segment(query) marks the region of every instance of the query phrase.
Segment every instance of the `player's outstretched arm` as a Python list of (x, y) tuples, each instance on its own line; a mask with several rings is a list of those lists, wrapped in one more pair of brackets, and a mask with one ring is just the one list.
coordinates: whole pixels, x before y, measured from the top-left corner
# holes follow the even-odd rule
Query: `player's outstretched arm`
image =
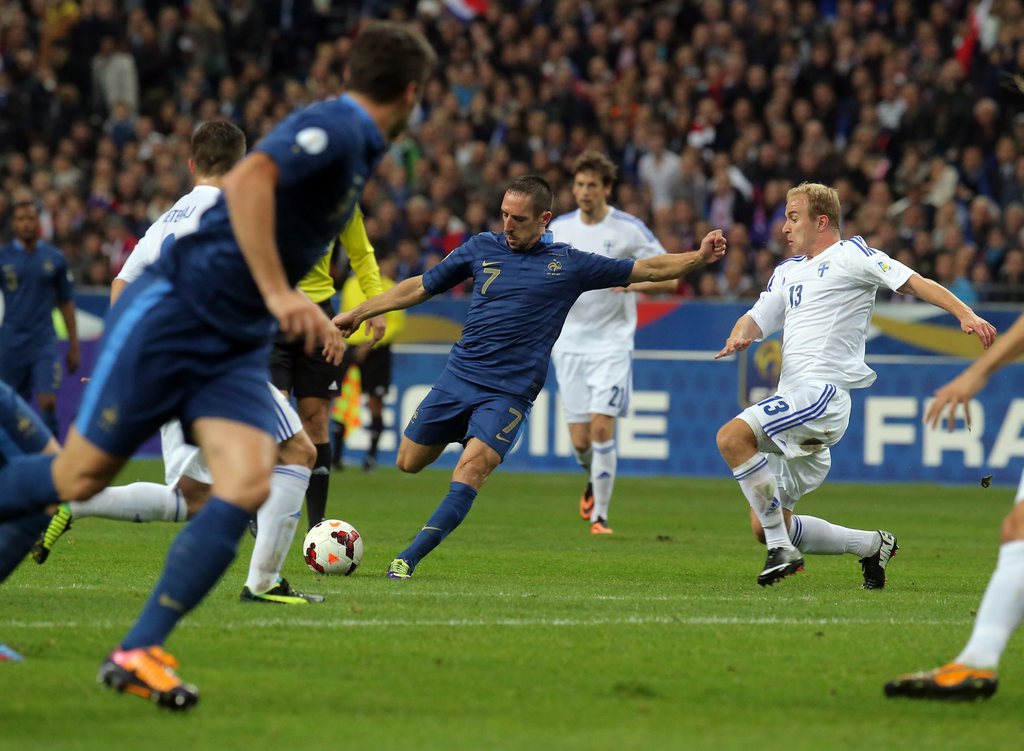
[(1024, 315), (1022, 315), (1005, 334), (1000, 337), (991, 348), (958, 376), (935, 392), (935, 397), (925, 415), (925, 423), (933, 428), (938, 426), (942, 419), (942, 414), (948, 408), (947, 421), (948, 429), (953, 430), (955, 426), (958, 406), (962, 405), (967, 425), (971, 427), (971, 417), (969, 407), (970, 400), (983, 389), (992, 374), (1024, 353)]
[(335, 316), (332, 321), (345, 337), (356, 331), (361, 323), (374, 317), (391, 311), (405, 309), (421, 303), (432, 296), (423, 288), (423, 276), (419, 275), (405, 280), (381, 294), (369, 299), (351, 310)]
[(714, 358), (716, 360), (746, 349), (750, 347), (754, 340), (762, 338), (763, 332), (751, 316), (744, 314), (736, 322), (723, 348)]
[(940, 284), (915, 273), (898, 291), (905, 294), (912, 294), (922, 300), (938, 307), (955, 316), (959, 321), (963, 332), (967, 334), (975, 334), (986, 349), (994, 342), (997, 333), (995, 327), (975, 314), (973, 310)]
[(635, 261), (629, 282), (657, 282), (680, 278), (698, 269), (723, 257), (726, 251), (726, 241), (722, 231), (716, 229), (706, 235), (702, 240), (698, 250), (686, 253), (660, 255)]

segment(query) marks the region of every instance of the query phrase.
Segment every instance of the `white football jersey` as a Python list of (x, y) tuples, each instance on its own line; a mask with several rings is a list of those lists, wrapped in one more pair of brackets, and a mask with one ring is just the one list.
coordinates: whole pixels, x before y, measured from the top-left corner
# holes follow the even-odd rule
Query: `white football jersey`
[(779, 386), (779, 392), (812, 382), (828, 382), (846, 390), (870, 386), (877, 376), (864, 362), (866, 340), (877, 289), (883, 286), (895, 291), (907, 282), (915, 271), (880, 251), (869, 247), (859, 235), (847, 240), (838, 242), (813, 258), (798, 256), (786, 259), (778, 265), (765, 290), (748, 313), (766, 337), (781, 328), (783, 333), (782, 367)]
[[(637, 318), (635, 293), (600, 289), (583, 292), (569, 311), (560, 335), (553, 348), (554, 353), (564, 352), (601, 354), (633, 350)], [(666, 253), (665, 249), (641, 220), (626, 212), (610, 207), (609, 212), (602, 221), (592, 225), (584, 224), (579, 210), (557, 217), (550, 225), (555, 241), (567, 243), (578, 249), (617, 259), (633, 258), (637, 260)]]
[(136, 245), (116, 278), (130, 283), (140, 276), (146, 267), (157, 261), (165, 244), (169, 240), (190, 234), (197, 230), (201, 215), (215, 203), (221, 192), (219, 188), (207, 185), (196, 185), (192, 191), (182, 197), (150, 227)]

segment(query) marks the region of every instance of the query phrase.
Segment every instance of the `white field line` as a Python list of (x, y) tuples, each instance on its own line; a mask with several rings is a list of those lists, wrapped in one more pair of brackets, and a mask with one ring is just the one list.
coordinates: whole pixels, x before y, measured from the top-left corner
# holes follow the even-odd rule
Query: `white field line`
[[(958, 625), (970, 623), (969, 619), (843, 618), (727, 617), (658, 615), (654, 616), (631, 616), (616, 618), (486, 618), (458, 619), (322, 618), (264, 618), (231, 622), (184, 620), (181, 627), (193, 629), (240, 631), (265, 628), (321, 628), (336, 629), (361, 628), (488, 628), (493, 627), (564, 628), (660, 625), (695, 626), (719, 625), (726, 626), (776, 625), (783, 626)], [(16, 620), (0, 620), (0, 629), (52, 629), (113, 628), (124, 626), (123, 622), (108, 620), (52, 621)]]

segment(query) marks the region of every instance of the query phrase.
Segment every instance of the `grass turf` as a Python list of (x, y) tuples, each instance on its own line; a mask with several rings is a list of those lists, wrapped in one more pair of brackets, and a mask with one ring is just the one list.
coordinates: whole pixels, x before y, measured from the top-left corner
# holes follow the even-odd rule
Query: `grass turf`
[[(327, 603), (298, 608), (238, 602), (252, 543), (248, 536), (224, 581), (172, 636), (167, 647), (182, 660), (182, 675), (202, 689), (201, 705), (187, 716), (165, 713), (136, 698), (112, 694), (93, 683), (97, 665), (132, 623), (160, 569), (176, 525), (82, 520), (63, 538), (45, 567), (26, 562), (0, 590), (0, 640), (22, 652), (24, 663), (0, 665), (0, 749), (287, 748), (309, 743), (366, 749), (672, 749), (1009, 748), (1023, 732), (1024, 656), (1019, 635), (1004, 656), (999, 693), (988, 703), (957, 705), (886, 700), (880, 687), (892, 675), (949, 661), (966, 640), (998, 547), (998, 523), (1011, 503), (1011, 490), (913, 485), (828, 485), (800, 503), (800, 511), (854, 527), (891, 529), (902, 543), (885, 591), (863, 591), (855, 556), (807, 557), (807, 571), (765, 590), (754, 583), (765, 553), (749, 536), (744, 501), (732, 481), (620, 477), (612, 510), (613, 537), (593, 537), (576, 512), (580, 475), (499, 473), (491, 479), (465, 523), (403, 583), (382, 577), (388, 561), (404, 547), (446, 491), (449, 473), (435, 470), (412, 478), (384, 468), (369, 476), (352, 469), (332, 478), (329, 514), (353, 522), (367, 541), (363, 566), (350, 578), (317, 578), (301, 563), (298, 540), (284, 573), (296, 586), (328, 595)], [(135, 461), (119, 480), (160, 479), (157, 463)]]

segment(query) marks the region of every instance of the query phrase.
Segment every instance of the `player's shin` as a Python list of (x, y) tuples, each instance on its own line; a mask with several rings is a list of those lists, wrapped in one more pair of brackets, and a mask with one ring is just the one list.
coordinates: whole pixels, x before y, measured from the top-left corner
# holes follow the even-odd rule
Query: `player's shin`
[(4, 581), (17, 567), (25, 558), (34, 543), (41, 533), (45, 531), (51, 517), (42, 510), (16, 519), (0, 523), (0, 582)]
[(115, 519), (133, 522), (149, 522), (153, 521), (184, 522), (187, 518), (187, 508), (183, 497), (175, 488), (155, 483), (138, 482), (127, 485), (110, 487), (100, 492), (87, 501), (73, 501), (68, 503), (73, 519), (92, 517)]
[(121, 645), (124, 650), (128, 650), (162, 644), (180, 619), (197, 605), (217, 582), (234, 559), (239, 539), (246, 529), (250, 515), (248, 511), (217, 498), (211, 498), (203, 509), (178, 535), (170, 547), (163, 572), (138, 620)]
[(880, 541), (878, 532), (874, 530), (856, 530), (840, 526), (819, 518), (805, 515), (795, 516), (791, 519), (790, 536), (794, 545), (804, 553), (827, 555), (851, 553), (861, 558), (874, 554), (879, 549)]
[(411, 545), (399, 554), (398, 558), (406, 561), (412, 569), (416, 564), (436, 547), (459, 525), (468, 513), (477, 495), (477, 490), (469, 485), (458, 482), (452, 482), (447, 495), (418, 534)]
[(591, 515), (591, 521), (608, 520), (609, 506), (614, 486), (617, 467), (617, 457), (616, 444), (614, 440), (604, 441), (592, 445), (593, 456), (590, 476), (593, 488), (594, 504), (594, 509)]
[(749, 459), (738, 466), (732, 468), (733, 474), (752, 509), (760, 521), (765, 534), (765, 541), (768, 549), (793, 547), (786, 528), (781, 503), (777, 494), (776, 479), (768, 465), (766, 457), (762, 453), (757, 453)]
[(325, 518), (330, 476), (331, 450), (330, 442), (316, 445), (316, 461), (306, 494), (307, 516), (308, 527), (311, 528)]
[(276, 466), (271, 479), (271, 491), (269, 497), (257, 513), (258, 531), (245, 584), (252, 593), (265, 593), (276, 585), (294, 537), (301, 514), (304, 493), (308, 485), (311, 472), (307, 467), (299, 465)]
[(955, 662), (975, 667), (993, 668), (997, 666), (1010, 636), (1024, 618), (1024, 540), (1013, 540), (1003, 544), (1000, 549), (996, 569), (989, 582), (977, 614), (975, 625), (968, 643)]

